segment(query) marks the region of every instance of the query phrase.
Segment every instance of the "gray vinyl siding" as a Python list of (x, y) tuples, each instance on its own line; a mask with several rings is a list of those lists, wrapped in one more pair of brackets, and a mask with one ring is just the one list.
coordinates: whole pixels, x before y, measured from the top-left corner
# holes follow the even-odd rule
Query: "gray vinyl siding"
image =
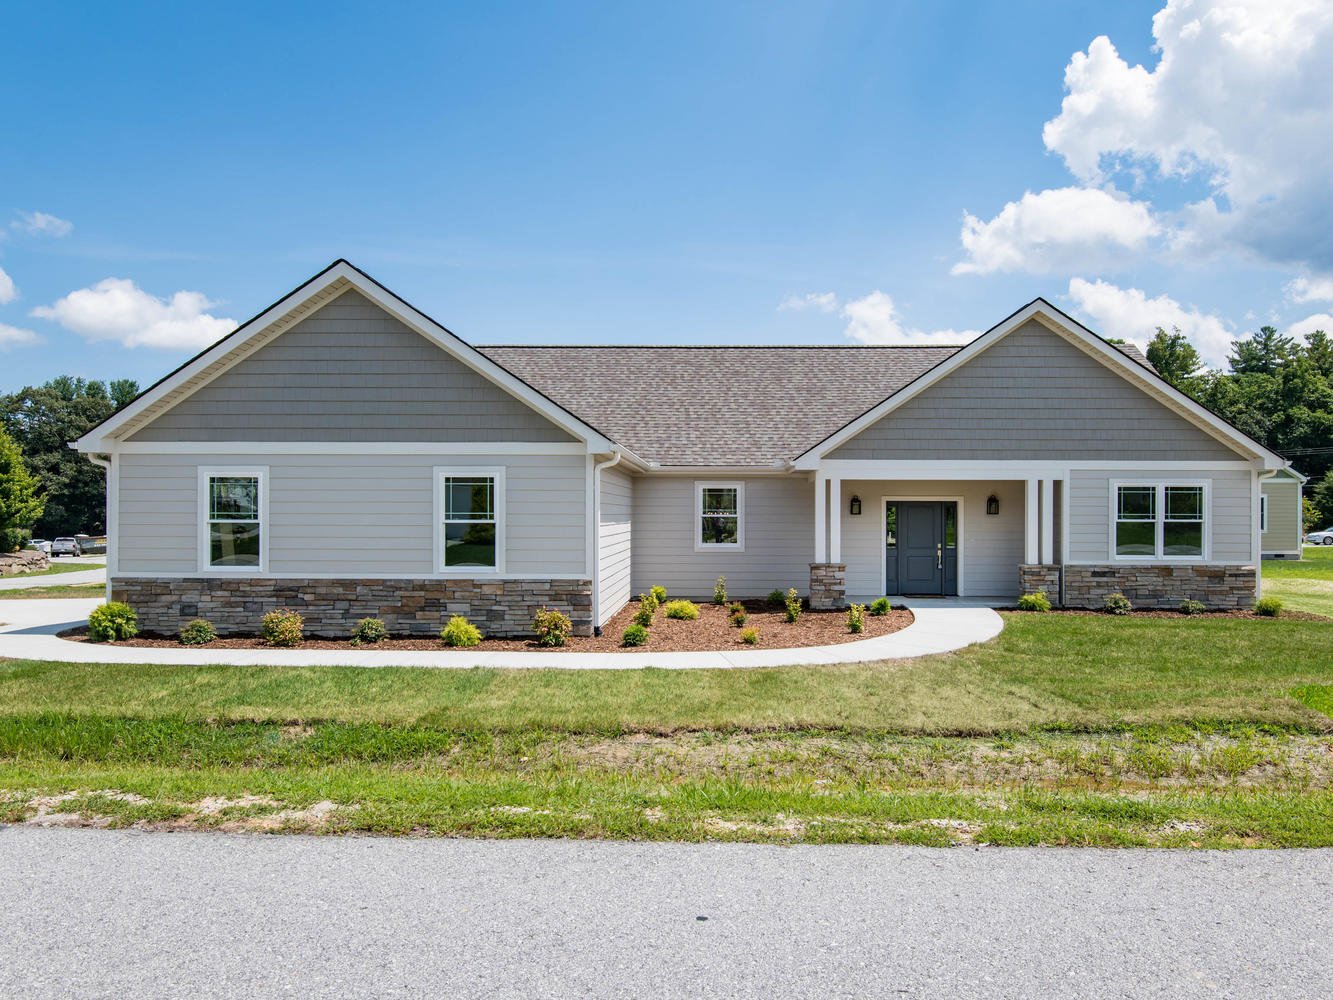
[(576, 439), (528, 406), (393, 317), (355, 291), (348, 291), (325, 305), (131, 436), (132, 441), (323, 441), (568, 442)]
[(264, 466), (269, 468), (267, 537), (270, 574), (358, 576), (434, 576), (434, 467), (442, 466), (506, 468), (505, 575), (586, 576), (586, 456), (439, 455), (162, 455), (124, 454), (119, 457), (118, 573), (196, 573), (199, 531), (198, 468), (202, 466)]
[(1261, 482), (1263, 494), (1267, 499), (1267, 530), (1262, 533), (1261, 549), (1265, 553), (1300, 553), (1302, 549), (1302, 537), (1301, 492), (1299, 482), (1289, 479), (1275, 479)]
[(829, 459), (1116, 459), (1235, 460), (1237, 454), (1056, 333), (1032, 320), (833, 451)]
[(1250, 563), (1254, 558), (1252, 550), (1253, 507), (1251, 491), (1254, 473), (1248, 470), (1186, 471), (1174, 476), (1155, 470), (1073, 470), (1070, 477), (1069, 562), (1096, 563), (1112, 561), (1114, 555), (1111, 549), (1112, 483), (1133, 481), (1190, 483), (1201, 481), (1209, 483), (1209, 519), (1211, 542), (1209, 561), (1220, 563)]
[(760, 596), (776, 588), (795, 587), (806, 593), (814, 546), (814, 484), (798, 477), (758, 477), (739, 480), (745, 483), (745, 550), (741, 552), (695, 552), (694, 483), (713, 479), (735, 481), (737, 477), (648, 477), (637, 479), (634, 485), (633, 592), (639, 593), (654, 585), (663, 585), (675, 596), (711, 599), (716, 578), (725, 574), (729, 592), (738, 598)]
[[(843, 480), (841, 488), (841, 556), (847, 567), (847, 599), (857, 601), (882, 596), (885, 549), (884, 499), (909, 500), (916, 498), (961, 498), (962, 565), (959, 584), (965, 596), (1015, 596), (1018, 588), (1018, 568), (1024, 556), (1024, 483), (1020, 481), (906, 481), (898, 482)], [(993, 492), (1001, 503), (999, 515), (986, 516), (986, 500)], [(863, 514), (855, 517), (849, 513), (851, 495), (860, 496)]]
[(635, 481), (626, 473), (613, 467), (600, 472), (600, 506), (598, 552), (599, 565), (598, 588), (599, 593), (598, 626), (602, 625), (631, 599), (631, 579), (633, 500)]

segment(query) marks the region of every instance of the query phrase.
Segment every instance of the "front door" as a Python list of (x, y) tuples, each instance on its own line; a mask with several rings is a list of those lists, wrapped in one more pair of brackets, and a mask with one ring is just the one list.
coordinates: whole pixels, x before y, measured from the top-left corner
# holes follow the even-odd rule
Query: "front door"
[(890, 501), (885, 507), (885, 571), (887, 593), (909, 595), (940, 595), (957, 593), (957, 503), (950, 501)]

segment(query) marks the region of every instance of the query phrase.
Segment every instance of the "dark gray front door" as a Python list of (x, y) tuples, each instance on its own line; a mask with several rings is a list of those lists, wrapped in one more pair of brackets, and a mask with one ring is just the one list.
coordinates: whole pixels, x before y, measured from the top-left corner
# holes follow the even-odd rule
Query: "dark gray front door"
[(886, 534), (885, 571), (887, 593), (911, 595), (940, 595), (957, 593), (957, 504), (949, 501), (889, 501), (886, 507)]

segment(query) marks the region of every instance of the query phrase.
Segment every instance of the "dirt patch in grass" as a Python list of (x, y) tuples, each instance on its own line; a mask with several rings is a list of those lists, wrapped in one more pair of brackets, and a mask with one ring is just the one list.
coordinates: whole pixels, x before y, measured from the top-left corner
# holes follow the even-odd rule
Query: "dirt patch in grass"
[[(651, 626), (647, 643), (630, 649), (621, 645), (621, 638), (639, 608), (633, 601), (608, 622), (601, 637), (572, 637), (565, 646), (556, 648), (540, 647), (532, 640), (485, 638), (477, 651), (517, 651), (550, 653), (573, 652), (689, 652), (760, 648), (802, 648), (838, 644), (891, 634), (908, 626), (915, 620), (910, 610), (898, 607), (881, 616), (865, 615), (865, 631), (858, 635), (848, 632), (846, 611), (804, 611), (796, 623), (787, 623), (783, 609), (762, 601), (744, 602), (748, 617), (744, 627), (758, 630), (758, 642), (750, 648), (741, 641), (741, 629), (730, 624), (726, 606), (699, 603), (699, 619), (690, 621), (670, 619), (659, 609)], [(317, 650), (438, 651), (448, 648), (437, 638), (391, 638), (355, 647), (346, 639), (311, 638), (301, 643), (300, 648)], [(214, 649), (257, 649), (270, 648), (260, 637), (249, 637), (222, 638), (201, 646), (183, 648)], [(148, 648), (181, 648), (174, 637), (146, 633), (113, 645)], [(80, 642), (90, 641), (85, 627), (61, 632), (59, 637)]]

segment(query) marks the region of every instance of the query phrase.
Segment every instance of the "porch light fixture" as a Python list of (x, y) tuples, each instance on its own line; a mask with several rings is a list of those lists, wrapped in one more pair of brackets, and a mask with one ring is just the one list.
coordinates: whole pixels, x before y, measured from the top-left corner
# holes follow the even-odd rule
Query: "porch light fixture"
[(988, 497), (986, 504), (986, 513), (990, 516), (995, 516), (999, 514), (999, 501), (996, 495), (992, 494)]
[(849, 509), (850, 515), (855, 516), (861, 515), (862, 511), (862, 506), (861, 501), (858, 495), (853, 495), (850, 500)]

